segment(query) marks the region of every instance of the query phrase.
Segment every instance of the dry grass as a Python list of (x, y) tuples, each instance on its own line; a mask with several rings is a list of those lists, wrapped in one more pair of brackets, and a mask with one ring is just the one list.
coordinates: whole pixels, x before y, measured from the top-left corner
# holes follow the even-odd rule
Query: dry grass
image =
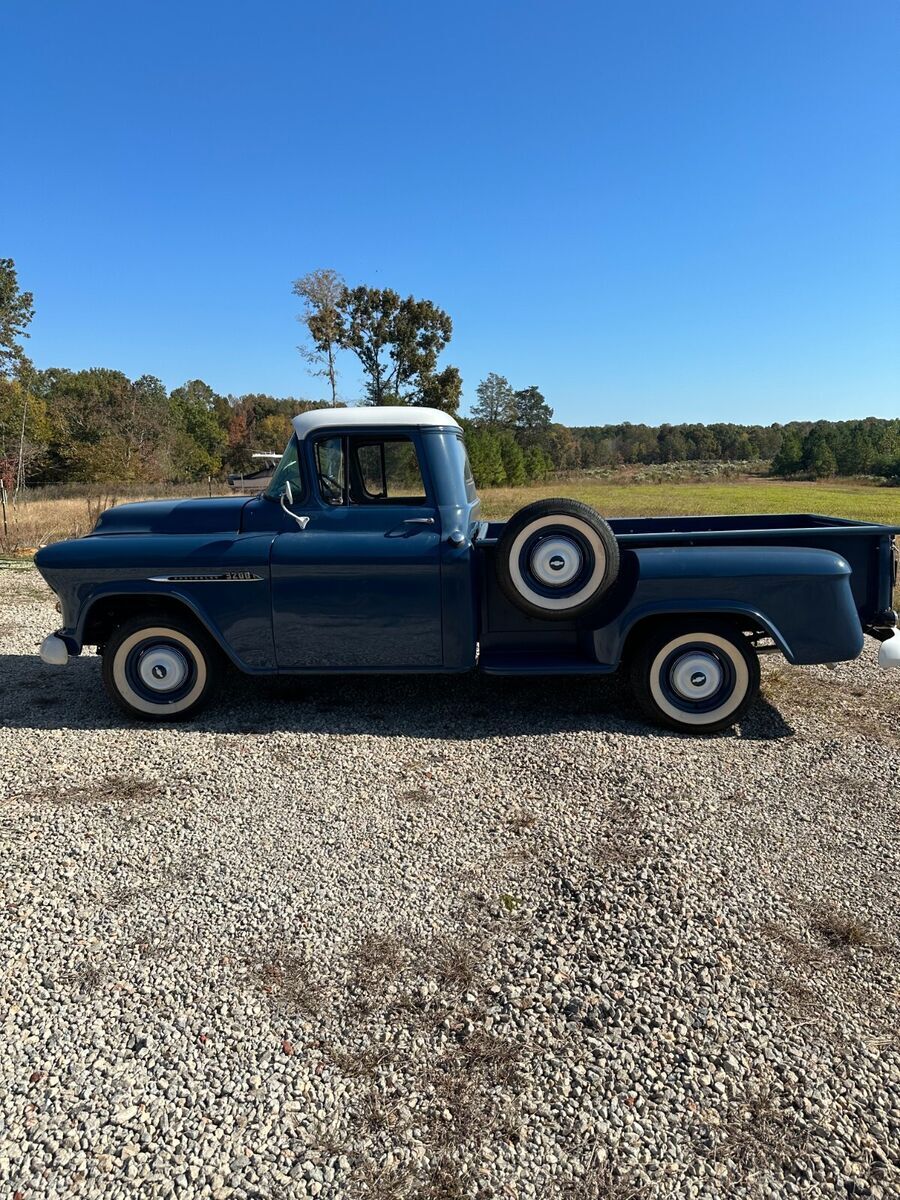
[(623, 1176), (616, 1173), (615, 1168), (609, 1163), (596, 1164), (590, 1163), (583, 1177), (562, 1190), (561, 1200), (642, 1200), (650, 1195), (650, 1187), (634, 1180), (633, 1176), (627, 1173)]
[(72, 986), (74, 990), (88, 995), (99, 986), (103, 979), (103, 969), (91, 961), (86, 961), (79, 964), (72, 970), (61, 977), (61, 982)]
[[(119, 503), (156, 498), (203, 496), (208, 494), (206, 484), (160, 487), (145, 486), (141, 488), (125, 485), (84, 485), (78, 488), (76, 495), (58, 495), (55, 488), (37, 489), (24, 493), (15, 505), (10, 503), (8, 514), (8, 529), (6, 536), (0, 527), (0, 554), (12, 555), (33, 552), (37, 547), (50, 542), (86, 535), (93, 528), (100, 513)], [(219, 486), (221, 495), (228, 491)]]
[[(900, 524), (900, 488), (879, 487), (857, 481), (786, 482), (749, 475), (720, 481), (694, 482), (634, 483), (634, 469), (624, 468), (601, 480), (586, 474), (526, 487), (485, 489), (481, 492), (483, 517), (490, 519), (504, 518), (526, 504), (542, 498), (563, 495), (591, 504), (606, 516), (632, 516), (816, 512), (857, 519)], [(98, 485), (70, 485), (63, 488), (41, 488), (26, 492), (10, 510), (10, 530), (5, 540), (0, 528), (0, 554), (23, 554), (46, 542), (81, 536), (91, 530), (100, 511), (114, 503), (164, 497), (207, 496), (208, 490), (204, 483), (180, 486)], [(231, 494), (223, 484), (215, 484), (213, 494)]]
[(479, 1075), (492, 1086), (499, 1084), (511, 1086), (515, 1084), (518, 1078), (518, 1068), (521, 1058), (521, 1051), (517, 1045), (482, 1028), (476, 1028), (460, 1042), (458, 1056), (467, 1074)]
[(777, 947), (780, 966), (773, 962), (770, 968), (771, 987), (786, 999), (802, 1025), (814, 1025), (821, 1030), (830, 1029), (836, 1036), (839, 1032), (826, 997), (829, 988), (847, 986), (845, 972), (847, 955), (854, 950), (867, 949), (875, 953), (884, 953), (893, 949), (892, 944), (881, 937), (867, 922), (845, 911), (804, 904), (801, 908), (813, 940), (806, 940), (778, 923), (766, 922), (759, 928)]
[(767, 921), (762, 927), (763, 932), (778, 944), (782, 950), (786, 962), (793, 966), (814, 966), (822, 962), (823, 954), (821, 949), (801, 940), (783, 926)]
[(438, 1059), (426, 1081), (433, 1091), (434, 1101), (428, 1116), (427, 1141), (438, 1151), (450, 1149), (484, 1137), (497, 1127), (501, 1116), (501, 1101), (493, 1091), (496, 1081), (488, 1063), (487, 1070), (477, 1059), (471, 1060), (463, 1052)]
[(447, 939), (437, 944), (433, 951), (432, 964), (436, 978), (441, 985), (466, 990), (471, 988), (476, 977), (477, 957), (471, 945), (459, 940)]
[[(394, 933), (371, 932), (347, 954), (346, 990), (339, 1001), (349, 1041), (326, 1048), (334, 1065), (363, 1090), (352, 1117), (360, 1138), (374, 1142), (378, 1150), (368, 1150), (357, 1158), (346, 1186), (348, 1196), (372, 1196), (390, 1200), (454, 1200), (470, 1194), (473, 1150), (491, 1135), (512, 1142), (521, 1135), (522, 1120), (517, 1100), (520, 1061), (527, 1048), (486, 1026), (484, 958), (493, 930), (469, 926), (465, 932), (424, 945)], [(404, 1073), (414, 1072), (414, 1090), (422, 1097), (415, 1114), (418, 1135), (428, 1148), (427, 1160), (385, 1164), (384, 1149), (400, 1142), (411, 1118), (395, 1088), (394, 1074), (401, 1056)], [(368, 1019), (375, 1003), (391, 1018), (395, 1036), (387, 1041), (374, 1037)], [(411, 992), (397, 1003), (390, 1001), (386, 984), (402, 979)], [(421, 1059), (408, 1057), (410, 1041), (427, 1040), (432, 1050)]]
[(648, 858), (652, 850), (652, 843), (642, 838), (641, 810), (638, 801), (632, 797), (620, 796), (610, 801), (598, 814), (599, 819), (593, 835), (596, 864), (612, 867), (631, 867)]
[(408, 957), (407, 949), (398, 937), (392, 934), (378, 933), (370, 933), (363, 937), (355, 948), (351, 957), (351, 964), (354, 974), (354, 982), (365, 990), (375, 984), (394, 977), (403, 969)]
[(425, 788), (420, 786), (407, 790), (401, 794), (400, 799), (404, 802), (413, 806), (424, 806), (430, 804), (436, 797)]
[(349, 1052), (333, 1048), (329, 1050), (329, 1056), (339, 1070), (345, 1075), (351, 1078), (372, 1077), (383, 1067), (389, 1064), (393, 1058), (393, 1053), (390, 1047), (382, 1045), (369, 1045), (364, 1048)]
[(176, 948), (175, 942), (171, 939), (159, 937), (151, 928), (141, 928), (135, 935), (131, 945), (141, 959), (146, 961), (167, 959), (172, 955)]
[(123, 806), (127, 808), (152, 804), (162, 796), (164, 790), (160, 784), (130, 776), (111, 776), (92, 784), (68, 788), (50, 786), (28, 792), (16, 793), (5, 798), (5, 803), (39, 802), (62, 806), (110, 805), (119, 812)]
[(526, 809), (522, 809), (511, 815), (509, 819), (509, 824), (512, 830), (517, 833), (521, 833), (532, 829), (538, 824), (538, 818), (534, 813)]
[(394, 1164), (387, 1166), (378, 1166), (365, 1160), (356, 1169), (355, 1178), (351, 1181), (348, 1194), (354, 1200), (412, 1200), (422, 1196), (416, 1176), (406, 1165)]
[(743, 1172), (786, 1168), (806, 1151), (810, 1134), (794, 1112), (779, 1105), (776, 1097), (768, 1088), (764, 1087), (732, 1106), (726, 1119), (719, 1128), (719, 1136), (711, 1156), (717, 1159), (732, 1162)]
[(858, 948), (867, 948), (875, 950), (887, 950), (889, 945), (869, 924), (849, 913), (836, 910), (829, 910), (814, 916), (811, 923), (813, 930), (821, 936), (832, 949), (839, 950)]
[(413, 1171), (410, 1167), (396, 1163), (389, 1166), (376, 1166), (369, 1162), (359, 1163), (347, 1194), (354, 1200), (462, 1200), (470, 1194), (464, 1175), (449, 1155), (439, 1155), (424, 1177)]
[[(838, 727), (844, 732), (856, 733), (889, 742), (900, 740), (900, 727), (897, 722), (896, 705), (892, 696), (873, 688), (865, 692), (866, 704), (861, 706), (858, 689), (849, 688), (842, 682), (832, 682), (819, 676), (813, 679), (806, 670), (778, 661), (772, 663), (763, 675), (763, 693), (779, 711), (788, 714), (792, 711), (814, 716), (819, 723), (829, 728)], [(894, 603), (900, 603), (899, 593)]]
[(251, 976), (263, 992), (279, 1007), (313, 1016), (321, 1012), (327, 1000), (327, 988), (316, 976), (308, 957), (294, 950), (288, 942), (271, 942), (269, 946), (246, 961)]

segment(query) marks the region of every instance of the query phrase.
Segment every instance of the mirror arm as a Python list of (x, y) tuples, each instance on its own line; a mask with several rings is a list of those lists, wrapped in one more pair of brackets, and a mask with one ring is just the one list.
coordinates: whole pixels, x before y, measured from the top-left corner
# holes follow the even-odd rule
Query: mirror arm
[(295, 521), (301, 530), (305, 530), (309, 522), (310, 518), (304, 515), (297, 515), (291, 511), (286, 500), (286, 494), (282, 493), (280, 500), (281, 507), (285, 513)]

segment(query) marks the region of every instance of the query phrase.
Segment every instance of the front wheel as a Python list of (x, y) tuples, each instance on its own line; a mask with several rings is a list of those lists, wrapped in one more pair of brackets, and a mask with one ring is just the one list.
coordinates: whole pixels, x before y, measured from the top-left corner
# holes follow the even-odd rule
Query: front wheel
[(204, 632), (189, 621), (170, 616), (149, 613), (127, 620), (107, 639), (102, 664), (102, 674), (105, 687), (113, 700), (128, 714), (139, 718), (163, 721), (183, 720), (193, 715), (207, 702), (218, 678), (221, 656), (217, 646)]
[(699, 624), (673, 624), (658, 629), (640, 644), (631, 661), (630, 672), (632, 690), (640, 706), (651, 720), (677, 730), (692, 733), (712, 733), (730, 727), (741, 719), (757, 697), (760, 684), (759, 658), (742, 633), (726, 622), (710, 620)]

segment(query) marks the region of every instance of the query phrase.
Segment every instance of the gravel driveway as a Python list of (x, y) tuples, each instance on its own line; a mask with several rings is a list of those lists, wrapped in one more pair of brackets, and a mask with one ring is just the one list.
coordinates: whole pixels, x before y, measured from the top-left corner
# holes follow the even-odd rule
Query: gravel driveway
[(803, 671), (764, 661), (765, 699), (737, 732), (698, 741), (652, 729), (638, 720), (614, 681), (498, 681), (471, 679), (333, 679), (271, 684), (231, 677), (228, 696), (193, 726), (166, 729), (126, 722), (103, 695), (97, 659), (86, 655), (61, 671), (41, 665), (35, 647), (56, 622), (50, 597), (34, 570), (0, 570), (0, 847), (2, 851), (0, 1110), (0, 1197), (197, 1197), (278, 1200), (294, 1197), (625, 1199), (631, 1197), (893, 1197), (900, 1194), (900, 758), (900, 674), (879, 673), (872, 643), (857, 664)]

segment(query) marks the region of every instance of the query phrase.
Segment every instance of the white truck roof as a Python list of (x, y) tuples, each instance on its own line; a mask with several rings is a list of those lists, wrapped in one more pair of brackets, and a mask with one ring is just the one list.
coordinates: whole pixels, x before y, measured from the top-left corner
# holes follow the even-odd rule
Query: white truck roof
[(456, 420), (448, 414), (433, 408), (413, 406), (366, 406), (351, 408), (326, 408), (308, 411), (293, 418), (292, 424), (297, 437), (302, 440), (311, 433), (334, 428), (339, 429), (395, 427), (442, 427), (461, 428)]

